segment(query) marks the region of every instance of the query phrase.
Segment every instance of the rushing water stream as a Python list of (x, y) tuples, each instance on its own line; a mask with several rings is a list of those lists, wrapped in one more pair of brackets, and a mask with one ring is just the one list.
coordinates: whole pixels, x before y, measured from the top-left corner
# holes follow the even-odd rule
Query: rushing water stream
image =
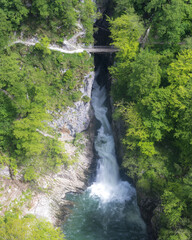
[(92, 95), (92, 104), (95, 114), (95, 116), (98, 121), (99, 125), (95, 139), (95, 149), (97, 153), (97, 169), (95, 181), (92, 184), (83, 194), (68, 194), (67, 199), (74, 202), (74, 206), (71, 210), (71, 214), (65, 222), (63, 227), (67, 240), (147, 240), (145, 225), (140, 216), (139, 210), (136, 201), (136, 193), (134, 188), (127, 182), (120, 179), (118, 165), (117, 166), (114, 140), (111, 126), (107, 117), (107, 112), (106, 101), (107, 95), (105, 87), (100, 87), (97, 82), (102, 76), (102, 72), (98, 70), (95, 78)]

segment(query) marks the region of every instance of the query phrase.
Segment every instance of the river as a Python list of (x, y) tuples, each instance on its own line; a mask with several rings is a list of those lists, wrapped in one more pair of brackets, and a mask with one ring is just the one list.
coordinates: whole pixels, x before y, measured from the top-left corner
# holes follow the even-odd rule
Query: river
[(119, 175), (119, 168), (117, 162), (115, 150), (115, 145), (111, 126), (107, 116), (107, 92), (104, 85), (101, 87), (98, 83), (104, 81), (100, 81), (104, 76), (102, 69), (103, 69), (102, 62), (97, 67), (94, 85), (93, 84), (92, 99), (92, 104), (97, 122), (97, 129), (95, 139), (95, 146), (97, 161), (96, 177), (89, 187), (85, 190), (83, 194), (68, 194), (66, 198), (74, 203), (74, 205), (71, 209), (71, 213), (63, 225), (64, 233), (67, 240), (147, 240), (146, 227), (140, 215), (139, 209), (137, 205), (136, 196), (136, 192), (132, 185), (126, 181), (122, 181)]

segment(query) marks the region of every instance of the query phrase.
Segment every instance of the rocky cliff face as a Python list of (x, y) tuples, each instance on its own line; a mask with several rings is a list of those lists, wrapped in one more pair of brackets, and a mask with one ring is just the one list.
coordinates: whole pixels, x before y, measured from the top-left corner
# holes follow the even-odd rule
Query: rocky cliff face
[(82, 92), (82, 97), (80, 101), (74, 103), (74, 107), (70, 107), (65, 111), (58, 114), (56, 115), (60, 115), (49, 125), (54, 128), (59, 130), (61, 134), (61, 139), (64, 140), (68, 138), (70, 138), (70, 136), (75, 136), (76, 133), (79, 133), (87, 129), (93, 116), (93, 113), (90, 102), (91, 101), (85, 102), (82, 100), (84, 96), (86, 96), (91, 99), (91, 95), (92, 87), (94, 79), (94, 72), (92, 72), (85, 76), (82, 86), (79, 90)]
[[(35, 215), (38, 217), (43, 217), (45, 218), (54, 224), (57, 224), (58, 218), (61, 214), (60, 210), (63, 205), (65, 205), (65, 201), (64, 197), (67, 192), (79, 192), (85, 189), (87, 180), (87, 176), (89, 172), (89, 167), (92, 161), (93, 157), (93, 145), (91, 139), (92, 137), (88, 132), (84, 134), (83, 142), (84, 146), (83, 150), (78, 156), (78, 161), (68, 167), (62, 166), (57, 173), (48, 173), (40, 177), (36, 183), (22, 183), (22, 175), (18, 173), (15, 180), (10, 179), (9, 171), (8, 166), (0, 170), (1, 193), (0, 197), (1, 209), (1, 214), (12, 205), (21, 200), (23, 196), (23, 193), (30, 189), (32, 195), (31, 199), (27, 200), (22, 207), (22, 211), (24, 215), (30, 213)], [(72, 143), (66, 143), (65, 146), (67, 153), (70, 159), (75, 155), (78, 150), (77, 147), (73, 146)]]
[[(65, 142), (65, 149), (68, 156), (74, 163), (67, 167), (66, 166), (62, 166), (57, 173), (48, 173), (40, 177), (36, 183), (26, 183), (22, 182), (22, 169), (18, 173), (15, 180), (11, 180), (8, 166), (0, 170), (0, 179), (1, 187), (0, 192), (1, 214), (3, 214), (12, 204), (20, 201), (23, 197), (23, 193), (30, 189), (32, 197), (23, 204), (22, 209), (24, 215), (30, 213), (34, 214), (38, 217), (44, 217), (54, 224), (57, 224), (62, 215), (60, 211), (66, 204), (64, 197), (67, 192), (79, 192), (85, 189), (87, 180), (87, 176), (89, 172), (89, 168), (93, 158), (93, 128), (91, 122), (93, 115), (93, 113), (90, 102), (85, 102), (82, 100), (75, 103), (73, 107), (69, 107), (65, 112), (59, 113), (59, 118), (55, 119), (50, 125), (58, 130), (61, 134), (60, 141)], [(86, 76), (80, 90), (84, 96), (91, 97), (91, 92), (94, 79), (94, 73), (92, 72)], [(81, 144), (83, 148), (79, 149), (78, 146), (74, 146), (73, 142), (75, 134), (86, 130), (88, 131), (82, 133)], [(46, 137), (54, 137), (50, 136), (46, 135)], [(76, 159), (74, 162), (74, 155)]]
[[(61, 212), (64, 205), (66, 205), (65, 194), (68, 192), (79, 192), (83, 191), (86, 187), (87, 179), (89, 172), (89, 167), (91, 163), (93, 158), (92, 141), (90, 141), (90, 134), (86, 133), (83, 140), (84, 148), (82, 152), (78, 156), (78, 161), (67, 168), (62, 166), (59, 172), (54, 174), (54, 173), (47, 174), (41, 177), (38, 181), (38, 188), (42, 190), (40, 192), (36, 191), (33, 193), (33, 197), (30, 205), (30, 209), (26, 208), (24, 209), (25, 213), (31, 213), (39, 217), (45, 217), (54, 224), (58, 224), (59, 221), (63, 213)], [(67, 153), (69, 157), (73, 157), (76, 153), (78, 149), (70, 143), (66, 143), (65, 146)]]

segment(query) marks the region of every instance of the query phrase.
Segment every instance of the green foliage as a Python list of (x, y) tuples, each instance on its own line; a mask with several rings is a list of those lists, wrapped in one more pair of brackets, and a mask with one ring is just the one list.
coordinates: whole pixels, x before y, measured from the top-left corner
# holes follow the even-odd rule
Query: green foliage
[(188, 37), (183, 40), (184, 42), (185, 43), (181, 45), (181, 49), (184, 49), (182, 50), (187, 49), (192, 49), (192, 38), (190, 37)]
[(29, 166), (29, 167), (25, 169), (24, 178), (25, 181), (29, 181), (36, 180), (37, 176), (37, 174), (33, 166)]
[(131, 72), (129, 76), (127, 76), (128, 78), (128, 83), (127, 88), (128, 88), (127, 92), (128, 96), (130, 96), (133, 101), (136, 101), (146, 96), (151, 92), (159, 87), (160, 83), (160, 77), (161, 77), (160, 73), (161, 71), (159, 65), (159, 59), (158, 55), (151, 53), (147, 51), (141, 51), (143, 52), (139, 53), (136, 59), (131, 65)]
[[(56, 169), (57, 171), (57, 167), (61, 166), (63, 164), (67, 165), (68, 163), (68, 156), (65, 152), (65, 148), (63, 143), (58, 141), (55, 139), (50, 139), (46, 141), (47, 147), (47, 152), (46, 150), (44, 154), (46, 157), (46, 161), (43, 161), (45, 162), (41, 164), (45, 164), (47, 169), (51, 169), (49, 170)], [(38, 167), (38, 164), (37, 165)]]
[(79, 152), (83, 151), (83, 150), (85, 147), (83, 140), (84, 136), (83, 137), (83, 133), (76, 133), (75, 137), (73, 141), (73, 145), (76, 147), (77, 147), (76, 155), (77, 154), (79, 154)]
[(47, 240), (63, 240), (64, 236), (59, 228), (55, 229), (54, 228), (51, 224), (43, 219), (37, 219), (35, 216), (31, 215), (27, 215), (23, 217), (14, 212), (5, 212), (5, 217), (1, 217), (0, 220), (0, 239), (3, 240), (10, 240), (10, 239), (14, 240), (18, 239), (23, 240), (38, 240), (42, 239)]
[(138, 51), (139, 46), (139, 42), (138, 41), (140, 37), (143, 32), (143, 26), (140, 22), (138, 16), (134, 13), (127, 15), (123, 15), (119, 17), (114, 20), (109, 20), (110, 24), (111, 37), (112, 37), (114, 46), (120, 49), (120, 53), (119, 51), (116, 56), (121, 58), (121, 61), (127, 59), (133, 59)]
[(7, 17), (5, 13), (1, 8), (0, 10), (0, 24), (1, 22), (0, 27), (0, 49), (1, 49), (6, 46), (9, 38), (10, 33), (12, 29), (12, 27), (10, 21), (7, 20)]
[(160, 1), (154, 0), (147, 0), (149, 1), (141, 0), (120, 0), (114, 2), (116, 3), (115, 10), (115, 15), (119, 16), (127, 12), (130, 12), (130, 10), (133, 6), (137, 14), (142, 17), (144, 21), (146, 26), (151, 26), (150, 37), (151, 42), (162, 42), (174, 45), (179, 43), (182, 39), (191, 33), (191, 28), (192, 6), (191, 1), (175, 0), (171, 1), (161, 0)]
[(117, 62), (115, 66), (110, 67), (110, 72), (114, 78), (112, 88), (112, 95), (114, 99), (119, 101), (123, 98), (124, 100), (127, 96), (127, 82), (128, 80), (127, 75), (128, 77), (131, 71), (130, 62), (128, 59), (126, 62), (126, 60), (122, 62)]
[(83, 102), (87, 103), (90, 102), (91, 99), (87, 96), (86, 95), (82, 97)]
[(64, 82), (67, 88), (71, 90), (74, 89), (75, 85), (76, 85), (76, 81), (73, 81), (73, 74), (71, 70), (70, 69), (68, 70), (64, 73), (62, 81)]
[[(0, 108), (0, 164), (9, 166), (13, 178), (16, 172), (17, 166), (23, 166), (24, 181), (36, 180), (41, 173), (48, 171), (56, 171), (60, 165), (65, 164), (67, 165), (69, 161), (64, 148), (63, 144), (59, 143), (57, 139), (57, 134), (49, 127), (48, 122), (50, 122), (55, 112), (59, 109), (64, 110), (68, 105), (72, 106), (74, 101), (78, 101), (83, 94), (77, 90), (81, 85), (84, 77), (88, 72), (92, 64), (92, 60), (87, 53), (68, 55), (64, 55), (58, 52), (51, 52), (51, 54), (47, 54), (45, 58), (42, 58), (42, 53), (38, 51), (27, 51), (27, 47), (19, 46), (13, 46), (11, 54), (5, 54), (0, 56), (0, 99), (1, 103)], [(43, 52), (45, 47), (47, 47), (48, 41), (46, 37), (42, 41)], [(48, 134), (56, 137), (54, 139), (45, 136)], [(62, 69), (68, 69), (65, 73)]]
[(93, 38), (93, 28), (94, 22), (97, 17), (96, 11), (96, 7), (95, 3), (91, 0), (84, 0), (81, 4), (79, 8), (80, 8), (80, 18), (84, 27), (86, 31), (85, 39), (84, 40), (85, 44), (93, 44), (94, 39)]
[(165, 190), (163, 195), (162, 196), (162, 205), (164, 208), (164, 212), (167, 219), (166, 219), (169, 225), (169, 226), (174, 227), (181, 221), (181, 217), (182, 213), (183, 210), (185, 205), (175, 196), (172, 192)]
[(49, 12), (48, 9), (49, 9), (48, 2), (47, 0), (35, 0), (34, 2), (33, 0), (32, 6), (32, 10), (31, 10), (33, 14), (39, 13), (38, 14), (41, 16), (39, 17), (45, 18), (49, 16)]
[(75, 91), (70, 95), (70, 99), (74, 102), (76, 102), (80, 100), (82, 95), (82, 92), (80, 91)]
[(50, 17), (54, 19), (55, 17), (59, 18), (65, 29), (70, 30), (70, 31), (73, 30), (77, 21), (77, 16), (78, 16), (75, 10), (75, 8), (77, 4), (78, 3), (72, 0), (69, 1), (65, 0), (60, 0), (58, 1), (48, 1), (49, 10), (50, 14)]
[[(112, 29), (112, 37), (115, 45), (122, 50), (116, 56), (114, 66), (109, 69), (113, 77), (112, 91), (112, 95), (116, 103), (116, 110), (115, 117), (123, 119), (125, 124), (125, 131), (123, 139), (123, 143), (125, 147), (125, 153), (123, 161), (123, 165), (127, 172), (136, 182), (137, 188), (146, 195), (151, 197), (159, 202), (154, 213), (157, 218), (157, 223), (159, 227), (158, 240), (176, 240), (183, 239), (190, 240), (192, 237), (192, 220), (191, 216), (192, 212), (192, 201), (191, 194), (192, 186), (191, 163), (192, 155), (192, 123), (191, 119), (192, 113), (192, 73), (191, 29), (191, 18), (192, 16), (191, 1), (174, 0), (174, 1), (139, 0), (127, 1), (121, 0), (116, 2), (116, 13), (118, 16), (114, 21), (119, 20), (132, 11), (130, 7), (134, 7), (135, 12), (141, 16), (147, 28), (151, 27), (149, 38), (150, 41), (146, 43), (147, 48), (143, 50), (139, 50), (138, 44), (136, 48), (136, 38), (135, 43), (127, 55), (123, 47), (128, 49), (131, 37), (129, 39), (126, 34), (131, 33), (134, 39), (136, 33), (126, 32), (129, 28), (126, 24), (119, 24), (120, 28)], [(181, 46), (175, 46), (184, 39)], [(161, 43), (157, 46), (157, 42)], [(122, 48), (125, 54), (123, 55)]]
[(27, 16), (29, 12), (25, 5), (24, 5), (23, 1), (19, 0), (14, 0), (10, 1), (6, 0), (2, 0), (0, 3), (0, 9), (1, 7), (7, 16), (8, 20), (10, 20), (12, 23), (14, 28), (17, 29), (17, 28), (23, 20)]
[(130, 11), (133, 6), (132, 2), (128, 0), (115, 0), (115, 5), (116, 3), (115, 8), (115, 13), (117, 16), (121, 16), (121, 15), (126, 13), (129, 12), (130, 12)]
[[(53, 41), (57, 42), (61, 38), (74, 34), (77, 28), (77, 23), (80, 19), (86, 31), (85, 37), (82, 41), (88, 44), (93, 43), (93, 27), (94, 21), (97, 16), (96, 11), (96, 7), (94, 2), (90, 0), (81, 1), (73, 0), (34, 0), (29, 2), (21, 0), (2, 0), (0, 3), (1, 34), (0, 39), (2, 39), (1, 45), (4, 46), (7, 42), (8, 37), (11, 30), (15, 30), (19, 33), (21, 31), (24, 36), (29, 37), (32, 35), (38, 34), (39, 37), (43, 37), (46, 35)], [(5, 26), (8, 29), (5, 32)]]
[(37, 109), (32, 109), (29, 113), (28, 111), (28, 116), (19, 120), (14, 121), (13, 124), (13, 134), (16, 139), (17, 150), (16, 151), (18, 155), (22, 155), (31, 156), (38, 154), (37, 155), (41, 154), (43, 148), (43, 144), (42, 142), (43, 136), (37, 130), (39, 127), (40, 129), (44, 128), (45, 122), (42, 122), (42, 120), (46, 120), (47, 119), (46, 115), (47, 115), (43, 110), (42, 108), (35, 108)]
[(176, 231), (171, 230), (173, 231), (171, 231), (166, 229), (162, 229), (160, 233), (159, 240), (168, 240), (166, 239), (174, 240), (187, 240), (191, 239), (191, 234), (189, 229), (185, 228), (181, 228)]
[(191, 75), (192, 67), (191, 69), (192, 57), (192, 53), (191, 49), (187, 49), (189, 50), (185, 50), (180, 54), (179, 54), (177, 59), (173, 62), (167, 70), (168, 74), (168, 80), (170, 83), (170, 88), (172, 92), (170, 101), (171, 105), (171, 115), (176, 123), (175, 126), (175, 131), (174, 135), (176, 139), (179, 139), (178, 143), (177, 143), (181, 150), (181, 162), (184, 162), (185, 166), (190, 165), (191, 167), (191, 146), (192, 142), (191, 141), (192, 137), (191, 132), (192, 128), (192, 124), (190, 120), (190, 117), (192, 113), (191, 97), (192, 91)]
[[(141, 35), (143, 31), (143, 27), (139, 20), (138, 16), (132, 12), (131, 14), (123, 15), (119, 17), (114, 20), (109, 20), (110, 26), (111, 36), (113, 40), (113, 44), (120, 50), (116, 55), (116, 65), (111, 67), (110, 72), (114, 77), (116, 81), (113, 86), (112, 91), (113, 97), (116, 99), (127, 96), (127, 89), (128, 75), (130, 74), (131, 70), (130, 62), (135, 58), (139, 50), (139, 42), (138, 40)], [(114, 95), (113, 93), (114, 90)]]
[(143, 118), (143, 123), (145, 127), (149, 130), (151, 134), (150, 134), (153, 140), (158, 141), (162, 140), (162, 139), (166, 133), (169, 133), (172, 129), (173, 131), (173, 121), (170, 117), (167, 110), (169, 108), (170, 104), (171, 93), (170, 89), (160, 88), (151, 91), (148, 96), (144, 97), (141, 101), (140, 106), (140, 111), (142, 112)]
[[(185, 7), (184, 1), (180, 0), (175, 0), (170, 3), (164, 4), (165, 3), (160, 1), (160, 3), (158, 7), (157, 1), (152, 1), (146, 6), (147, 11), (151, 13), (153, 11), (152, 9), (156, 8), (156, 12), (153, 21), (153, 30), (154, 34), (157, 34), (160, 39), (164, 40), (164, 39), (170, 43), (177, 43), (181, 40), (181, 36), (185, 34), (185, 30), (187, 27), (187, 20), (184, 24), (184, 19), (186, 18)], [(157, 21), (161, 20), (161, 22), (160, 23)]]
[(178, 55), (177, 60), (174, 61), (167, 70), (169, 78), (169, 82), (174, 86), (186, 86), (186, 85), (190, 80), (191, 76), (192, 77), (191, 73), (192, 65), (191, 67), (192, 59), (192, 50), (188, 49), (190, 50), (185, 50), (180, 54)]
[(46, 35), (45, 37), (40, 40), (40, 43), (36, 43), (35, 45), (35, 49), (36, 49), (42, 52), (44, 57), (47, 55), (50, 55), (51, 54), (51, 50), (48, 48), (49, 46), (50, 41)]

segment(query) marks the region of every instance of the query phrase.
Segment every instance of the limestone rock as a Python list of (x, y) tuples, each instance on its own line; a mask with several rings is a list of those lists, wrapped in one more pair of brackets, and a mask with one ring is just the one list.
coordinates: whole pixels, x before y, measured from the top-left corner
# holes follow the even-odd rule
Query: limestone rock
[[(37, 217), (41, 217), (45, 218), (53, 224), (57, 224), (58, 220), (58, 216), (62, 214), (60, 211), (66, 200), (64, 199), (66, 192), (81, 192), (86, 188), (87, 176), (89, 172), (89, 167), (92, 161), (93, 157), (93, 142), (88, 133), (83, 133), (83, 140), (84, 148), (78, 156), (78, 160), (73, 164), (68, 167), (62, 166), (57, 173), (48, 173), (41, 176), (35, 184), (25, 183), (20, 180), (22, 175), (21, 172), (18, 173), (15, 180), (11, 180), (9, 175), (9, 171), (7, 167), (0, 169), (0, 181), (1, 185), (0, 194), (0, 202), (2, 207), (1, 210), (0, 215), (4, 213), (8, 209), (9, 209), (14, 201), (20, 201), (23, 195), (23, 193), (27, 191), (27, 189), (31, 189), (32, 193), (32, 198), (24, 204), (22, 209), (23, 215), (29, 214), (33, 214)], [(66, 152), (71, 159), (78, 150), (72, 143), (65, 143)]]
[[(66, 111), (62, 113), (60, 113), (60, 116), (51, 123), (50, 124), (53, 128), (60, 129), (61, 135), (61, 139), (66, 140), (66, 137), (73, 136), (77, 133), (79, 133), (87, 129), (93, 116), (93, 113), (90, 102), (87, 102), (87, 103), (82, 100), (79, 101), (74, 103), (74, 107), (68, 107)], [(85, 77), (81, 88), (79, 90), (83, 93), (82, 97), (85, 96), (91, 98), (92, 87), (94, 79), (94, 72), (92, 72), (85, 76)]]

